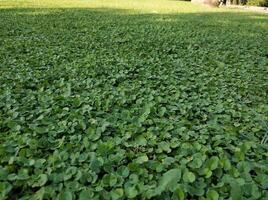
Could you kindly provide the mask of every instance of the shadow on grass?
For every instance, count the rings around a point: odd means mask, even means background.
[[[267,15],[254,13],[238,12],[210,12],[188,13],[169,14],[145,13],[137,13],[127,10],[123,10],[106,8],[92,9],[87,8],[83,9],[79,8],[40,9],[21,8],[17,9],[2,9],[0,15],[1,30],[0,33],[1,37],[0,41],[6,40],[6,44],[10,42],[7,48],[2,48],[4,54],[12,53],[8,50],[19,50],[20,45],[24,46],[29,44],[38,48],[43,45],[48,45],[47,48],[55,48],[55,52],[59,46],[64,49],[67,44],[77,46],[77,52],[82,51],[88,46],[83,46],[83,40],[85,45],[98,47],[106,49],[113,48],[117,45],[121,48],[131,48],[132,42],[137,47],[141,47],[140,50],[145,51],[150,50],[143,48],[145,43],[149,43],[153,47],[161,48],[164,43],[173,46],[179,45],[182,48],[189,48],[189,45],[196,45],[200,47],[210,49],[213,56],[213,51],[220,51],[233,50],[236,55],[242,49],[250,51],[250,46],[257,46],[260,51],[255,53],[267,54],[268,32],[268,19]],[[140,53],[139,49],[135,48],[131,50]],[[11,44],[18,39],[17,44]]]
[[[15,29],[23,24],[22,29],[35,29],[37,26],[41,32],[42,30],[41,24],[45,24],[44,28],[53,27],[53,24],[62,24],[62,26],[67,28],[71,24],[76,24],[77,28],[92,24],[96,24],[96,26],[104,24],[112,24],[114,27],[123,25],[126,23],[130,26],[137,24],[146,26],[153,25],[165,27],[174,26],[183,27],[189,25],[185,32],[190,31],[199,32],[203,28],[205,29],[210,27],[212,32],[223,32],[233,34],[239,34],[241,29],[246,35],[249,31],[251,34],[256,33],[267,33],[268,21],[268,15],[256,13],[242,12],[207,12],[167,14],[155,13],[139,13],[129,10],[105,8],[70,8],[16,8],[12,9],[8,9],[1,9],[0,20],[2,27],[2,34],[7,29],[11,28]]]
[[[75,61],[80,62],[86,57],[90,56],[94,56],[94,52],[97,54],[109,55],[113,57],[117,55],[117,58],[124,57],[128,58],[141,56],[154,57],[161,52],[165,52],[183,58],[191,57],[194,53],[198,58],[209,57],[232,64],[238,63],[242,60],[249,59],[251,55],[263,57],[267,57],[268,50],[267,46],[268,42],[268,19],[267,15],[255,13],[237,12],[209,12],[166,14],[148,13],[139,13],[129,10],[125,10],[106,8],[44,8],[40,9],[32,8],[19,8],[17,9],[2,9],[0,15],[1,30],[0,33],[1,38],[0,41],[3,45],[0,51],[3,59],[3,57],[13,59],[16,55],[16,62],[26,63],[31,66],[40,65],[46,65],[55,66]],[[51,59],[52,55],[56,55],[55,59]]]
[[[141,63],[151,63],[152,58],[157,65],[157,60],[163,61],[168,59],[169,65],[177,60],[187,65],[193,64],[197,66],[211,65],[207,62],[220,61],[233,67],[250,66],[247,70],[263,70],[263,65],[267,65],[268,43],[268,16],[263,14],[242,12],[209,12],[169,14],[145,13],[138,13],[128,10],[104,8],[94,9],[85,8],[31,9],[2,9],[0,13],[0,21],[1,27],[0,36],[0,43],[2,47],[0,51],[1,66],[13,66],[45,68],[73,64],[80,66],[86,66],[94,59],[95,65],[102,66],[109,61],[112,66],[124,61],[126,65],[136,65],[137,59]],[[264,77],[262,73],[258,75],[261,82]]]

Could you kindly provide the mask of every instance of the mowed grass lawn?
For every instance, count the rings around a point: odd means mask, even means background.
[[[29,199],[34,200],[49,199],[70,200],[113,199],[195,199],[206,200],[228,199],[233,200],[252,199],[268,199],[268,135],[268,15],[234,10],[211,8],[173,0],[80,0],[6,1],[0,0],[0,199]]]

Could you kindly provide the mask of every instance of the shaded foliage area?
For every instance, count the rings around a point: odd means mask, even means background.
[[[236,5],[244,5],[253,6],[257,6],[268,7],[268,0],[230,0],[228,1],[224,1],[225,3],[228,2],[231,4]]]
[[[268,194],[267,150],[268,96],[267,38],[268,32],[267,16],[245,13],[147,14],[130,14],[126,11],[107,9],[6,9],[0,11],[0,131],[0,195],[1,199],[123,199],[129,198],[144,199],[152,198],[157,199],[215,199],[232,197],[232,199],[266,199]]]
[[[249,5],[258,6],[268,7],[268,0],[249,0],[245,2],[247,3],[245,4]]]

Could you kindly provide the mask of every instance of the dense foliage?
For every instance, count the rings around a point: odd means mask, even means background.
[[[248,0],[247,3],[247,5],[260,6],[268,7],[268,0]]]
[[[230,4],[239,5],[255,6],[257,6],[268,7],[268,0],[230,0]]]
[[[192,5],[184,7],[183,3],[176,2],[178,13],[164,14],[154,9],[149,14],[150,6],[143,14],[125,10],[76,8],[17,8],[1,9],[0,14],[0,144],[0,199],[56,199],[65,200],[78,199],[82,200],[95,199],[206,199],[210,200],[225,199],[268,199],[268,177],[267,146],[268,122],[268,40],[268,16],[251,13],[219,12],[213,9],[208,12],[202,12],[187,14]],[[166,1],[157,0],[160,4]]]

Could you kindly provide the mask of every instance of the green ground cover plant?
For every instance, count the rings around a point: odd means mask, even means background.
[[[268,15],[202,7],[185,2],[158,0],[133,1],[129,0],[77,1],[61,1],[57,0],[30,1],[0,1],[0,199],[29,199],[33,200],[50,199],[68,200],[109,199],[196,199],[204,200],[231,199],[268,199],[268,141]]]

